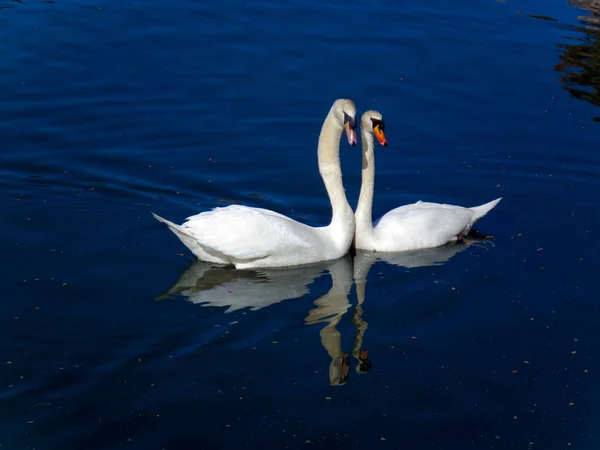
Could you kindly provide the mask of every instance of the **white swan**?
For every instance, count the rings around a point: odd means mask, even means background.
[[[342,133],[345,128],[349,144],[356,145],[356,109],[353,101],[339,98],[333,104],[322,126],[318,143],[318,167],[330,199],[332,210],[332,219],[329,225],[324,227],[312,227],[296,221],[281,214],[265,209],[236,205],[211,210],[187,218],[185,223],[179,226],[152,213],[156,219],[166,224],[198,259],[208,262],[233,265],[238,269],[291,266],[336,259],[348,253],[354,237],[355,223],[353,211],[347,201],[343,184],[339,156],[339,147]]]
[[[355,248],[379,252],[396,252],[438,247],[447,243],[462,239],[471,229],[475,223],[497,205],[501,198],[479,206],[468,208],[452,205],[424,202],[420,201],[393,209],[372,224],[372,206],[374,190],[375,165],[374,158],[374,135],[382,146],[386,146],[387,142],[384,131],[385,125],[380,112],[371,110],[363,113],[360,124],[363,156],[362,169],[362,182],[356,214]]]

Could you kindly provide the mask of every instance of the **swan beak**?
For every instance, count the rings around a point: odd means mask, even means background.
[[[351,128],[350,123],[351,122],[344,122],[344,127],[346,131],[348,142],[351,146],[353,146],[357,144],[357,138],[355,130]]]
[[[381,125],[376,125],[373,130],[378,142],[383,146],[387,146],[388,144],[385,134]]]

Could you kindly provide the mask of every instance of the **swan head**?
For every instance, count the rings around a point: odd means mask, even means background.
[[[380,112],[373,110],[365,112],[362,116],[361,121],[361,129],[370,134],[374,135],[379,143],[383,146],[387,146],[388,142],[385,135],[385,124],[382,116]]]
[[[352,147],[358,143],[355,128],[357,124],[356,117],[356,107],[354,101],[347,99],[339,99],[334,102],[332,109],[336,118],[338,118],[341,124],[344,128],[346,132],[348,142]]]

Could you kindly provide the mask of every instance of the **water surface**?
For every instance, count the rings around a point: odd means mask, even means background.
[[[465,3],[305,2],[115,2],[6,2],[0,8],[0,223],[4,265],[0,277],[4,292],[0,306],[0,446],[12,449],[222,449],[229,448],[594,449],[598,433],[598,374],[597,239],[600,205],[595,188],[600,170],[598,6],[595,2],[502,2],[479,0]],[[360,112],[375,108],[383,114],[390,147],[377,149],[375,217],[401,204],[422,200],[474,206],[501,196],[504,200],[477,226],[494,241],[401,255],[360,254],[303,268],[241,272],[197,263],[171,232],[152,218],[150,210],[175,221],[212,207],[236,203],[272,209],[315,226],[328,224],[331,210],[316,166],[316,143],[321,124],[334,99],[352,97]],[[360,186],[360,149],[343,146],[341,155],[347,196],[354,207]]]

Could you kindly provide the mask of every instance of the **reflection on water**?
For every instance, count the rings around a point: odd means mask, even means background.
[[[597,31],[600,31],[600,0],[570,0],[569,3],[571,5],[588,11],[591,14],[588,16],[578,16],[578,19],[588,24],[590,29]]]
[[[326,324],[319,332],[322,346],[330,356],[329,375],[330,385],[343,385],[347,382],[352,364],[357,374],[367,374],[371,368],[369,353],[363,346],[368,323],[363,317],[368,275],[372,266],[380,261],[395,266],[412,268],[441,265],[471,245],[477,245],[481,240],[474,239],[468,241],[431,249],[397,253],[377,253],[358,251],[354,256],[348,255],[337,260],[296,267],[253,270],[237,270],[200,261],[193,262],[168,291],[156,298],[162,299],[172,296],[183,296],[189,301],[203,306],[226,307],[225,313],[245,309],[258,310],[285,300],[299,298],[310,292],[309,287],[315,280],[327,272],[331,276],[332,286],[328,292],[314,301],[315,308],[309,310],[305,320],[306,325]],[[351,356],[343,349],[341,332],[336,328],[352,305],[349,298],[353,283],[356,285],[357,303],[352,313],[351,321],[356,330]]]
[[[588,16],[577,16],[586,26],[584,27],[575,27],[573,28],[584,35],[573,39],[577,43],[557,44],[563,51],[560,57],[560,61],[554,68],[564,73],[560,78],[564,88],[575,98],[586,100],[596,106],[600,106],[600,42],[598,38],[600,34],[600,0],[570,0],[569,4],[588,11]],[[600,121],[600,117],[594,117],[593,121]]]
[[[321,323],[327,323],[320,331],[321,343],[331,358],[329,369],[329,379],[331,385],[342,385],[346,383],[349,374],[350,364],[348,353],[343,351],[341,339],[341,334],[336,327],[351,305],[348,297],[353,283],[352,276],[352,261],[350,257],[346,257],[334,262],[329,268],[332,279],[332,287],[326,294],[318,298],[314,303],[317,307],[310,310],[305,320],[306,325]],[[362,333],[360,339],[362,343]]]
[[[170,296],[178,295],[186,297],[188,301],[205,306],[220,307],[228,307],[226,313],[248,308],[252,310],[257,310],[277,303],[289,299],[301,297],[309,292],[308,286],[323,274],[325,270],[329,270],[331,263],[321,263],[290,268],[280,268],[253,270],[240,270],[227,266],[219,266],[196,260],[186,269],[177,281],[168,291],[156,299],[163,299]]]

